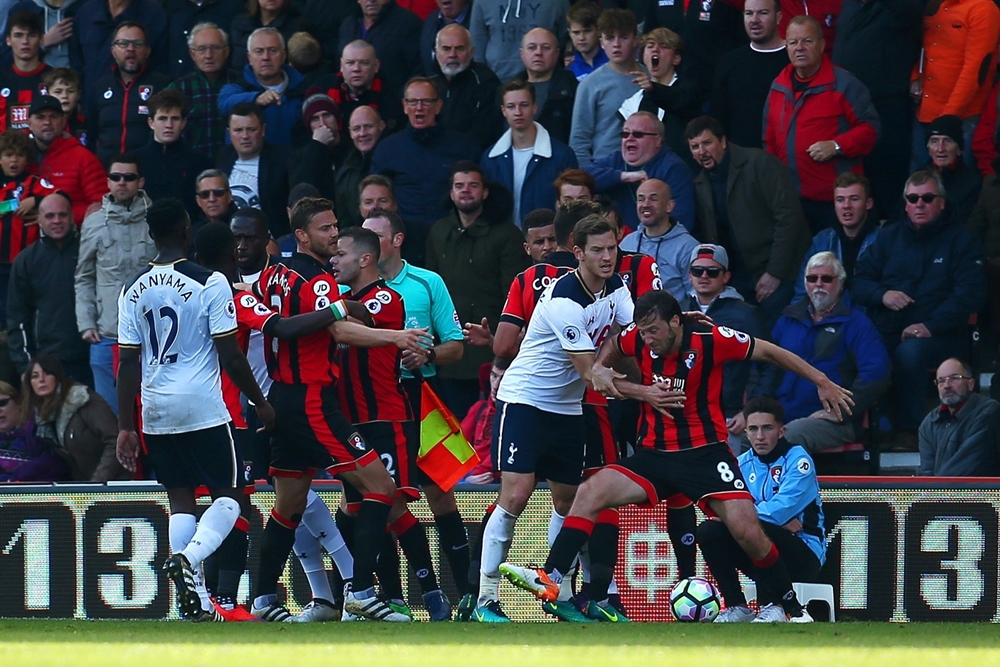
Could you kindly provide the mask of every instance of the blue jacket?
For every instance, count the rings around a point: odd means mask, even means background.
[[[625,163],[620,150],[595,160],[586,170],[594,176],[598,191],[609,195],[618,206],[622,214],[624,224],[632,230],[638,229],[639,225],[636,202],[637,183],[621,183],[621,172],[644,170],[649,178],[659,179],[670,185],[675,203],[671,216],[675,218],[689,231],[695,228],[695,199],[693,179],[690,169],[665,143],[660,151],[651,160],[641,167],[631,167]]]
[[[982,309],[986,305],[987,283],[985,250],[980,242],[951,214],[949,206],[938,219],[918,229],[907,220],[883,228],[876,241],[863,256],[859,257],[850,293],[857,304],[865,307],[868,315],[883,335],[898,337],[905,327],[917,323],[923,323],[933,335],[957,333],[965,328],[971,314]],[[882,299],[887,290],[900,290],[913,299],[914,303],[899,311],[893,311],[884,306]]]
[[[833,382],[852,391],[855,404],[853,411],[855,418],[859,419],[887,388],[890,377],[890,360],[879,333],[871,322],[859,309],[850,307],[847,301],[841,299],[829,316],[817,323],[813,322],[810,313],[811,306],[808,300],[795,303],[787,307],[773,329],[772,338],[776,345],[796,354],[822,372]],[[822,407],[814,384],[794,373],[786,371],[776,395],[784,407],[787,421],[807,417]]]
[[[795,291],[792,301],[793,303],[805,298],[807,294],[805,289],[804,282],[806,267],[810,258],[820,252],[829,251],[836,255],[839,260],[843,259],[840,237],[836,230],[832,228],[826,228],[815,235],[811,244],[803,259],[795,286]],[[875,227],[863,238],[858,254],[858,260],[874,242],[878,235],[879,227]],[[848,276],[849,283],[852,276]]]
[[[527,167],[521,191],[519,214],[520,219],[513,221],[519,228],[524,217],[533,210],[541,208],[551,209],[554,205],[555,197],[553,183],[563,170],[579,168],[576,155],[566,144],[550,136],[548,130],[539,124],[535,123],[537,134],[534,147],[534,154]],[[512,139],[512,131],[508,129],[494,145],[483,154],[480,163],[486,179],[501,183],[514,195],[514,173]]]
[[[815,465],[807,451],[802,447],[781,439],[773,450],[766,455],[758,456],[752,448],[740,455],[738,462],[748,490],[753,495],[759,519],[781,527],[793,519],[798,519],[804,528],[795,535],[813,551],[821,565],[825,562],[826,550],[824,516]]]
[[[303,83],[305,77],[286,64],[281,68],[288,78],[287,85],[281,95],[281,105],[273,104],[263,107],[264,118],[266,126],[266,138],[269,143],[286,146],[292,146],[293,129],[300,127],[302,123]],[[218,108],[225,117],[237,103],[252,102],[267,89],[258,82],[249,63],[244,69],[244,82],[224,85],[218,95]]]
[[[115,62],[111,53],[111,45],[117,26],[126,21],[136,22],[144,26],[151,49],[146,69],[154,71],[167,71],[168,50],[168,19],[160,3],[155,0],[131,0],[120,15],[111,18],[106,0],[88,0],[84,3],[79,3],[75,14],[69,52],[70,67],[80,74],[82,90],[88,95],[100,79],[111,72]]]

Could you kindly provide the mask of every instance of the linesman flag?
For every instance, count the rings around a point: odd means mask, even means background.
[[[459,422],[425,381],[422,385],[420,435],[420,446],[417,458],[417,465],[444,491],[448,491],[480,462],[479,456],[464,436]]]

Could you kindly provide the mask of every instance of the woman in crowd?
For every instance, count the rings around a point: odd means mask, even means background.
[[[0,381],[0,482],[40,482],[63,481],[69,479],[69,468],[65,461],[57,454],[52,443],[36,436],[35,424],[33,420],[26,420],[20,404],[21,394],[8,383]]]
[[[32,359],[29,363],[22,381],[22,390],[24,394],[23,411],[37,422],[37,434],[55,443],[57,453],[69,464],[71,481],[103,482],[130,478],[130,474],[116,460],[117,420],[110,407],[100,395],[85,386],[75,382],[67,376],[59,359],[50,354],[42,354]]]

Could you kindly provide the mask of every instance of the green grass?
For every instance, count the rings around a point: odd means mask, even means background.
[[[520,667],[533,664],[614,667],[627,665],[711,667],[744,664],[752,667],[819,666],[851,667],[1000,665],[1000,635],[996,626],[984,624],[883,624],[854,623],[783,626],[647,624],[614,625],[518,624],[507,626],[420,623],[407,626],[369,623],[300,625],[251,623],[224,625],[197,625],[179,622],[131,621],[6,621],[0,621],[0,662],[4,667],[57,665],[62,666],[165,665],[218,667],[225,665],[312,667],[315,660],[347,667],[417,667],[421,666]]]

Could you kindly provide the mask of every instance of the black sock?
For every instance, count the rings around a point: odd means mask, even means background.
[[[706,520],[697,528],[697,538],[705,562],[715,580],[727,608],[748,605],[739,580],[738,570],[742,570],[749,575],[754,571],[749,558],[733,537],[727,527],[720,521]],[[759,598],[763,591],[758,591]]]
[[[383,543],[388,515],[393,502],[392,498],[379,494],[365,494],[356,521],[353,544],[354,564],[354,575],[353,584],[355,592],[361,592],[374,587],[374,573],[379,553]]]
[[[786,613],[792,616],[801,616],[802,608],[792,587],[792,581],[783,560],[780,555],[776,546],[772,544],[770,552],[761,560],[752,560],[758,572],[758,590],[765,595],[758,595],[760,603],[764,604],[773,602],[781,605]]]
[[[218,575],[217,588],[211,589],[218,598],[228,598],[233,600],[237,599],[239,583],[247,564],[248,536],[249,523],[245,518],[240,517],[220,546],[216,553],[218,557]]]
[[[573,562],[584,545],[589,540],[594,528],[594,522],[575,516],[570,516],[565,519],[563,526],[559,532],[550,550],[544,569],[550,573],[557,570],[562,575],[566,575],[572,567]]]
[[[342,509],[338,508],[334,516],[336,525],[342,536],[349,551],[353,552],[353,546],[356,521],[356,517],[345,513]]]
[[[421,590],[424,594],[439,589],[431,556],[425,528],[408,510],[407,511],[394,522],[390,526],[418,580]]]
[[[295,531],[302,515],[295,515],[290,520],[282,517],[272,510],[271,516],[268,520],[261,538],[260,561],[256,583],[257,589],[255,597],[272,594],[276,594],[278,580],[284,569],[288,557],[292,550],[295,539]]]
[[[683,508],[667,508],[667,530],[676,558],[680,579],[691,577],[696,575],[696,559],[697,551],[695,534],[697,528],[695,510],[693,504]]]
[[[384,536],[376,567],[376,572],[381,594],[386,599],[392,599],[404,600],[403,595],[398,548],[396,539],[391,532],[386,532]]]
[[[468,589],[466,594],[471,594],[478,599],[479,593],[480,567],[481,563],[482,545],[483,541],[482,537],[490,517],[495,509],[495,504],[488,507],[484,514],[480,524],[478,532],[470,540],[470,563],[468,571],[467,581]],[[455,573],[456,583],[461,589],[461,584],[457,581],[461,578],[458,573]]]
[[[440,547],[447,559],[454,577],[456,585],[461,596],[472,592],[467,579],[463,574],[471,571],[471,562],[469,538],[460,513],[456,511],[435,517],[435,523],[438,531]],[[478,563],[476,577],[478,583]],[[422,526],[420,531],[424,532]]]
[[[589,540],[589,552],[591,560],[591,579],[589,592],[591,599],[600,602],[608,598],[608,590],[613,578],[614,568],[617,560],[619,529],[617,522],[617,512],[613,520],[603,520],[600,515]]]

